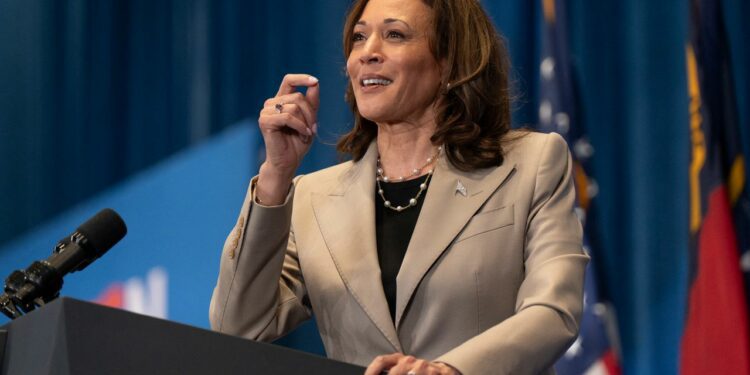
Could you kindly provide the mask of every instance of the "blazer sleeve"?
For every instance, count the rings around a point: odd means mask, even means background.
[[[271,341],[287,333],[312,316],[299,264],[291,221],[294,191],[300,177],[296,179],[284,203],[279,206],[265,206],[255,203],[255,186],[257,176],[251,182],[236,227],[232,230],[223,247],[217,284],[214,290],[209,309],[209,317],[212,330],[262,341]]]
[[[572,176],[572,161],[565,141],[555,133],[546,137],[537,171],[532,201],[528,215],[524,252],[525,276],[517,294],[515,314],[436,359],[451,365],[465,374],[535,374],[546,371],[577,337],[582,310],[584,270],[589,258],[582,250],[582,228],[574,211],[575,191]]]

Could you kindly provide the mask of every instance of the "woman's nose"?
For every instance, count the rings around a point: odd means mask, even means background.
[[[361,55],[360,56],[360,61],[364,64],[379,63],[383,61],[383,56],[382,54],[380,42],[377,37],[373,36],[367,40]]]

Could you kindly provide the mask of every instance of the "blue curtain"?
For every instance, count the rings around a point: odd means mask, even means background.
[[[344,78],[340,34],[348,1],[289,0],[284,2],[227,0],[96,1],[7,0],[0,2],[0,138],[0,242],[17,235],[51,215],[185,147],[194,144],[243,117],[255,117],[265,98],[274,94],[284,72],[308,72],[320,78],[322,91],[320,121],[321,137],[301,168],[304,173],[336,162],[331,143],[352,124],[343,100]],[[634,374],[676,374],[680,334],[684,318],[688,229],[687,177],[689,134],[684,48],[687,40],[688,1],[572,1],[568,9],[574,71],[579,85],[580,114],[595,149],[592,169],[599,188],[597,219],[601,233],[590,234],[597,239],[602,293],[613,301],[618,314],[625,373]],[[517,96],[514,118],[517,125],[535,123],[538,80],[540,5],[536,0],[483,1],[508,41],[514,66],[513,78]],[[745,153],[750,149],[750,35],[746,20],[750,10],[747,0],[724,0]]]
[[[195,143],[248,116],[255,116],[265,97],[274,93],[284,72],[305,71],[318,75],[325,82],[322,99],[333,108],[321,114],[321,124],[329,124],[330,144],[350,120],[341,102],[344,79],[339,34],[347,3],[314,4],[302,0],[288,1],[284,7],[270,2],[189,0],[103,0],[10,0],[0,2],[0,177],[0,244],[64,209],[179,150]],[[307,168],[333,162],[335,153],[330,148],[318,147],[306,163]]]

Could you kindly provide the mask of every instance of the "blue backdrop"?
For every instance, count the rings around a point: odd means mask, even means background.
[[[265,98],[274,93],[285,72],[308,72],[320,78],[322,91],[320,120],[321,136],[301,170],[308,171],[333,163],[337,159],[330,145],[352,122],[342,99],[345,81],[340,43],[341,24],[349,1],[317,1],[291,0],[283,2],[228,0],[95,1],[7,0],[0,2],[0,138],[0,242],[16,241],[25,233],[40,233],[33,250],[0,253],[2,273],[46,255],[51,243],[73,228],[65,226],[53,232],[37,232],[33,227],[58,220],[62,212],[108,188],[118,189],[134,174],[181,149],[191,147],[245,117],[255,117]],[[688,97],[686,87],[684,49],[687,39],[688,1],[570,1],[569,20],[574,69],[580,88],[581,118],[595,148],[593,167],[599,190],[597,216],[602,292],[614,302],[619,318],[626,374],[675,374],[685,298],[687,238]],[[516,124],[534,123],[536,116],[540,3],[526,0],[482,1],[508,40],[512,55],[517,99],[514,116]],[[750,148],[750,33],[746,22],[750,9],[747,0],[724,0],[745,151]],[[226,212],[197,220],[222,237],[231,227],[241,197],[227,204]],[[188,256],[220,251],[222,239],[174,247]],[[243,190],[259,151],[247,143],[247,172],[231,176],[235,193]],[[104,259],[85,273],[107,273],[121,263]],[[161,210],[181,212],[197,202],[187,199]],[[125,279],[150,272],[144,266],[115,276]],[[159,252],[162,244],[138,250],[143,258]],[[143,219],[132,210],[124,217],[133,226]],[[198,264],[210,275],[216,269],[209,263]],[[95,212],[97,200],[80,217]],[[145,223],[156,224],[165,217],[155,216]],[[200,195],[208,197],[213,186],[209,184]],[[75,292],[73,277],[65,290]],[[116,257],[120,247],[106,257]]]
[[[57,241],[70,234],[79,225],[102,208],[110,207],[119,213],[128,226],[128,235],[101,258],[83,271],[66,276],[62,294],[90,300],[113,298],[121,301],[112,305],[207,328],[209,301],[218,272],[220,246],[233,226],[244,198],[247,182],[257,168],[257,160],[249,151],[257,148],[260,140],[252,123],[247,122],[229,128],[209,141],[173,156],[127,179],[121,184],[82,203],[0,248],[0,262],[4,272],[27,267],[34,260],[48,257]]]

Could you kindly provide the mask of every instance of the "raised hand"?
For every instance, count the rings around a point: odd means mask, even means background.
[[[288,74],[284,78],[275,97],[266,100],[258,121],[261,132],[264,139],[266,151],[266,159],[261,167],[256,188],[256,198],[265,205],[275,205],[283,203],[294,175],[304,156],[308,151],[317,132],[317,115],[320,94],[318,81],[315,77],[305,74]],[[300,87],[307,87],[306,95],[296,90]]]

